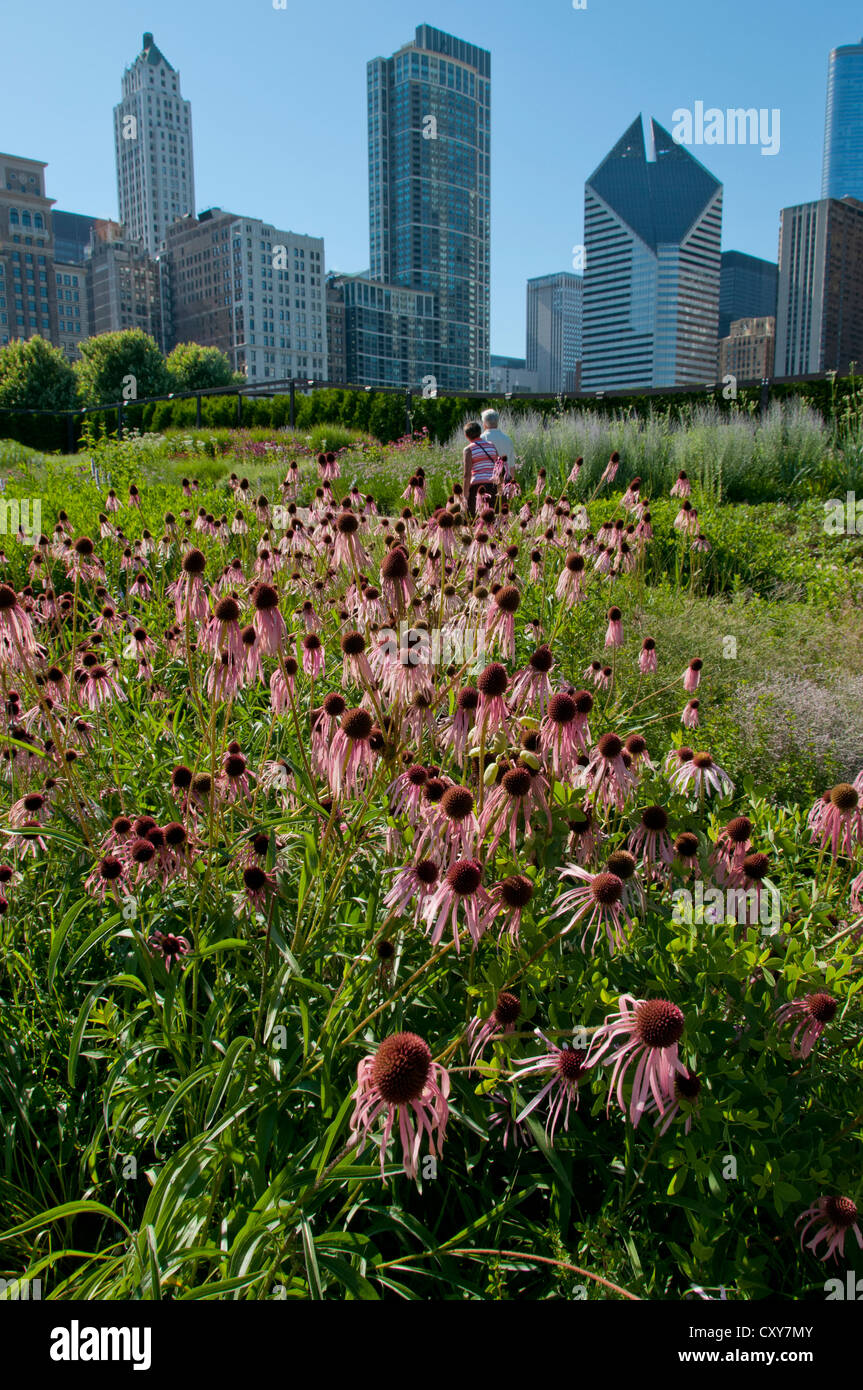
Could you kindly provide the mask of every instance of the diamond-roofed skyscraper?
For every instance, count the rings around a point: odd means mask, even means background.
[[[128,237],[141,241],[151,256],[158,252],[168,227],[177,219],[194,212],[194,177],[190,102],[182,100],[179,74],[156,46],[152,32],[143,34],[143,48],[122,78],[122,100],[114,109],[114,129],[118,192],[119,217]]]
[[[486,389],[489,385],[490,220],[490,52],[423,24],[412,41],[389,58],[375,58],[367,64],[370,210],[370,275],[375,281],[433,295],[439,322],[438,360],[433,374],[440,389]]]
[[[590,391],[714,382],[717,362],[722,200],[722,184],[655,120],[649,122],[650,148],[646,147],[640,114],[585,184],[585,253],[582,390]]]

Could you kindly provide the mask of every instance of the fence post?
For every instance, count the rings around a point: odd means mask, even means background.
[[[405,395],[405,401],[406,423],[405,432],[406,436],[411,434],[412,430],[412,389],[407,389]]]
[[[242,425],[242,395],[238,390],[237,397],[237,423],[238,427]]]
[[[124,415],[122,403],[118,403],[117,410],[117,438],[120,439],[122,435]]]
[[[202,414],[201,397],[199,393],[196,397],[196,428],[200,429],[202,424]]]
[[[295,425],[295,383],[293,379],[291,379],[289,388],[290,400],[290,410],[289,419],[290,427],[293,429]]]
[[[763,417],[766,414],[769,406],[770,390],[770,379],[767,377],[763,377],[761,383],[760,412]]]
[[[74,420],[74,412],[66,412],[66,454],[74,454],[76,451],[76,442]]]

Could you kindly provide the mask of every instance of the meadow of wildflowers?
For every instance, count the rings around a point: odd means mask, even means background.
[[[0,1273],[41,1280],[50,1299],[547,1299],[822,1298],[832,1271],[861,1270],[863,1087],[859,1033],[863,916],[863,727],[847,715],[863,643],[861,557],[852,537],[825,534],[821,502],[727,501],[690,437],[651,490],[620,443],[601,462],[535,435],[519,426],[520,480],[471,518],[458,485],[460,458],[416,435],[387,448],[351,435],[257,438],[254,433],[95,442],[79,461],[10,455],[5,498],[40,496],[42,531],[2,536],[0,610],[4,788],[0,805]],[[824,717],[809,743],[794,681]],[[782,731],[763,755],[771,708]]]

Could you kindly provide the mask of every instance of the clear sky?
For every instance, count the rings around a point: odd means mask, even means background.
[[[579,11],[567,0],[420,0],[413,9],[402,0],[288,0],[284,10],[270,0],[129,0],[34,0],[6,7],[2,22],[3,81],[0,87],[0,150],[47,161],[48,192],[60,209],[117,217],[112,118],[124,68],[133,61],[146,29],[181,76],[182,94],[192,102],[197,211],[213,205],[266,220],[283,229],[325,236],[327,267],[353,272],[368,268],[366,60],[395,52],[425,22],[492,51],[492,351],[523,356],[526,279],[572,267],[572,248],[583,239],[583,183],[640,110],[670,129],[676,108],[780,108],[780,153],[765,157],[758,146],[710,145],[692,151],[724,184],[723,247],[775,259],[780,207],[819,197],[828,57],[831,48],[862,38],[863,9],[849,0],[717,0],[591,0]]]

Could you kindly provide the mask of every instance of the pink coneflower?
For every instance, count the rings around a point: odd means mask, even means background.
[[[110,855],[105,855],[94,868],[85,881],[85,890],[103,901],[108,893],[120,893],[124,871],[122,862],[117,857]]]
[[[32,658],[36,652],[36,644],[30,618],[21,605],[14,589],[3,583],[0,587],[0,652],[9,665],[20,666],[22,658]]]
[[[685,471],[681,470],[671,490],[671,497],[688,498],[691,492],[691,483]]]
[[[469,736],[473,727],[480,700],[479,690],[472,686],[464,686],[456,693],[455,710],[452,719],[441,738],[441,746],[452,749],[453,755],[459,766],[463,766],[467,749]]]
[[[221,598],[216,605],[214,613],[204,629],[200,642],[203,649],[215,655],[224,650],[229,652],[236,662],[241,663],[244,657],[241,628],[239,624],[240,608],[236,599],[231,596]]]
[[[333,561],[336,566],[343,566],[351,570],[357,570],[369,564],[369,557],[359,539],[360,520],[354,512],[345,510],[337,517],[335,525],[336,536],[333,552]]]
[[[32,826],[36,824],[42,826],[51,816],[51,804],[47,795],[35,791],[27,794],[14,803],[9,809],[8,818],[10,826],[20,828],[26,825]]]
[[[733,791],[734,785],[727,773],[716,763],[708,751],[694,752],[689,760],[684,761],[680,759],[678,768],[670,774],[669,780],[676,790],[684,792],[688,786],[699,796],[715,792],[722,796],[729,796]],[[677,750],[678,757],[682,750]]]
[[[718,883],[723,886],[730,883],[739,883],[744,861],[752,847],[751,837],[753,826],[749,818],[743,815],[732,818],[719,834],[710,859]]]
[[[252,599],[255,610],[253,624],[262,655],[276,657],[284,648],[287,636],[287,628],[278,606],[278,593],[274,586],[262,583],[253,590]]]
[[[693,658],[689,663],[683,674],[683,678],[684,688],[687,693],[694,693],[697,689],[700,682],[703,665],[703,661],[699,658]]]
[[[698,855],[698,838],[693,832],[683,831],[678,834],[674,841],[673,846],[675,856],[680,862],[683,867],[689,871],[700,871],[700,866]]]
[[[428,1043],[416,1034],[405,1032],[389,1036],[379,1046],[373,1057],[365,1057],[359,1064],[357,1072],[356,1105],[350,1121],[351,1141],[361,1153],[372,1127],[381,1115],[386,1115],[380,1142],[381,1172],[384,1176],[387,1149],[397,1118],[402,1149],[404,1171],[409,1178],[416,1179],[423,1136],[427,1134],[430,1154],[441,1156],[449,1112],[447,1100],[450,1087],[449,1075],[441,1065],[433,1061]]]
[[[373,719],[366,709],[359,708],[345,711],[340,726],[333,738],[326,766],[327,779],[334,796],[353,795],[359,785],[372,771],[374,764],[374,756],[370,743],[373,726]]]
[[[394,546],[386,554],[380,567],[381,585],[385,599],[391,609],[400,614],[404,612],[414,596],[415,586],[410,571],[410,566],[407,551],[401,546]]]
[[[572,467],[568,476],[568,482],[574,482],[577,480],[583,465],[583,457],[579,455],[576,459]]]
[[[699,699],[695,698],[686,703],[681,718],[681,722],[684,727],[690,729],[698,727],[700,720],[699,712],[700,708],[700,703]]]
[[[609,809],[613,808],[622,809],[634,784],[633,779],[623,757],[624,743],[615,732],[607,732],[601,736],[591,755],[584,773],[584,784],[588,789],[589,797],[594,804]]]
[[[434,896],[440,880],[439,868],[432,858],[425,857],[413,864],[406,866],[399,871],[392,886],[384,899],[384,904],[389,914],[396,916],[405,915],[410,902],[414,902],[414,924],[419,925],[420,919],[429,903]]]
[[[314,633],[307,633],[303,639],[301,645],[302,655],[301,659],[304,672],[314,679],[325,675],[326,667],[324,647],[319,637]]]
[[[551,756],[552,773],[560,780],[567,780],[574,772],[580,755],[589,746],[590,734],[588,719],[594,704],[593,698],[588,691],[578,691],[571,695],[564,692],[553,694],[549,700],[547,713],[540,726],[540,734],[543,751]]]
[[[224,759],[220,790],[225,801],[230,802],[248,797],[250,789],[250,779],[251,775],[245,758],[236,745],[232,744]]]
[[[842,1196],[822,1196],[808,1209],[796,1219],[795,1226],[810,1217],[801,1234],[801,1249],[809,1248],[814,1254],[821,1241],[827,1242],[824,1254],[818,1258],[823,1262],[831,1258],[838,1264],[839,1257],[845,1258],[844,1245],[846,1235],[849,1230],[854,1232],[859,1248],[863,1249],[863,1239],[858,1222],[858,1209],[850,1198]],[[806,1243],[806,1235],[814,1225],[816,1229],[813,1238]]]
[[[85,668],[84,678],[79,684],[79,690],[82,703],[92,710],[96,710],[102,705],[113,700],[124,701],[126,697],[114,676],[105,666],[98,663]]]
[[[674,851],[671,839],[667,831],[669,818],[664,808],[659,805],[652,805],[642,810],[639,824],[629,838],[629,848],[633,854],[641,856],[647,870],[655,869],[660,872],[664,866],[670,865],[674,858]]]
[[[697,512],[692,507],[689,501],[684,501],[673,523],[674,528],[680,530],[690,533],[694,532],[697,528],[698,522]]]
[[[266,872],[264,868],[257,864],[250,864],[242,870],[243,893],[238,898],[237,915],[241,913],[246,902],[255,912],[266,913],[268,901],[276,891],[276,874]]]
[[[834,860],[842,852],[852,857],[863,840],[863,816],[860,809],[860,794],[853,784],[839,783],[831,789],[827,798],[816,804],[810,816],[813,842],[821,841],[822,847],[829,847]],[[813,820],[816,811],[819,812],[817,820]]]
[[[559,577],[555,591],[557,598],[568,606],[581,602],[584,598],[583,581],[585,566],[584,556],[571,551],[567,556],[564,567]]]
[[[206,558],[200,550],[192,549],[183,558],[180,577],[169,587],[169,592],[174,599],[176,622],[182,625],[187,623],[191,626],[204,626],[209,616],[209,608],[203,586],[203,576],[206,565]]]
[[[516,855],[516,838],[520,820],[523,816],[523,832],[526,838],[531,834],[530,817],[536,803],[545,813],[550,825],[550,815],[540,779],[527,767],[519,765],[508,769],[503,775],[499,784],[492,789],[485,803],[480,824],[482,841],[493,831],[486,852],[488,858],[492,855],[501,839],[507,836],[512,856]]]
[[[431,944],[437,946],[447,925],[451,925],[456,953],[460,952],[459,913],[460,907],[474,945],[478,945],[485,929],[482,917],[489,904],[489,895],[481,884],[482,868],[478,861],[470,859],[456,861],[445,874],[434,896],[428,903],[424,913],[426,924],[431,930]]]
[[[701,1080],[693,1070],[685,1068],[683,1072],[675,1075],[671,1103],[665,1113],[659,1112],[656,1124],[661,1136],[665,1134],[678,1114],[682,1111],[686,1116],[684,1130],[686,1134],[690,1133],[695,1112],[702,1087]],[[644,1113],[648,1115],[658,1109],[654,1096],[650,1095],[647,1100]]]
[[[559,1047],[537,1028],[536,1035],[546,1046],[546,1052],[537,1057],[517,1060],[514,1064],[520,1082],[526,1076],[551,1074],[548,1082],[519,1114],[517,1120],[522,1123],[547,1097],[552,1096],[546,1126],[546,1134],[552,1144],[557,1124],[563,1114],[564,1129],[567,1133],[572,1100],[578,1107],[579,1085],[589,1070],[587,1050],[568,1046]]]
[[[526,706],[537,704],[541,713],[545,715],[548,696],[551,690],[549,674],[554,665],[554,659],[549,647],[544,644],[536,648],[529,659],[526,667],[518,674],[513,683],[510,698],[511,707],[514,713],[518,713]]]
[[[674,1099],[674,1081],[676,1076],[687,1076],[688,1070],[678,1058],[678,1043],[684,1028],[684,1015],[676,1005],[664,999],[639,1000],[628,994],[620,995],[618,1012],[607,1017],[593,1037],[588,1055],[588,1064],[597,1063],[613,1045],[619,1044],[604,1065],[613,1066],[611,1089],[616,1088],[618,1104],[636,1128],[652,1094],[659,1115],[664,1115],[667,1105]],[[624,1100],[623,1087],[627,1070],[637,1058],[637,1065],[629,1105]]]
[[[509,681],[505,668],[497,663],[490,663],[480,674],[477,680],[477,686],[479,693],[479,706],[477,716],[477,722],[481,734],[487,736],[501,728],[505,728],[507,723],[507,709],[505,696]]]
[[[208,698],[215,702],[227,701],[233,698],[242,685],[243,668],[229,651],[225,650],[218,654],[208,670],[205,679],[205,688]]]
[[[485,930],[494,923],[499,927],[501,938],[504,933],[508,934],[514,947],[518,945],[523,911],[532,899],[535,890],[532,881],[524,874],[513,874],[493,886],[489,893],[489,904],[483,924]]]
[[[838,1001],[828,993],[820,991],[808,995],[804,998],[787,1003],[777,1010],[775,1016],[776,1023],[780,1027],[789,1022],[796,1021],[796,1027],[791,1039],[791,1051],[793,1056],[800,1058],[807,1058],[827,1025],[833,1020],[838,1008]]]
[[[474,808],[474,796],[467,787],[452,785],[447,786],[435,808],[434,813],[428,816],[426,826],[416,843],[416,852],[421,854],[427,845],[433,844],[442,848],[445,857],[451,855],[455,858],[469,859],[474,854],[480,832]]]
[[[149,939],[147,943],[152,954],[162,956],[166,969],[169,973],[174,964],[180,965],[184,956],[190,953],[191,947],[186,937],[164,932],[157,930]]]
[[[512,1032],[521,1013],[521,1004],[518,996],[510,991],[502,990],[498,993],[495,1008],[486,1019],[476,1018],[469,1025],[468,1038],[470,1046],[469,1059],[472,1067],[490,1042]]]
[[[568,865],[559,871],[561,878],[573,878],[581,881],[579,885],[563,893],[556,903],[553,917],[571,917],[562,934],[567,934],[586,917],[586,926],[581,942],[581,949],[586,951],[586,942],[592,928],[594,932],[591,953],[595,951],[600,936],[604,930],[612,953],[624,947],[627,941],[625,927],[633,925],[624,903],[624,883],[617,874],[609,872],[592,873],[577,865]]]
[[[115,491],[110,488],[105,501],[105,511],[113,513],[119,512],[120,504]]]
[[[389,808],[393,815],[406,815],[411,824],[415,826],[419,816],[422,792],[427,783],[429,775],[426,768],[420,764],[413,764],[395,778],[388,788]]]
[[[343,634],[340,645],[343,656],[343,680],[345,684],[353,683],[368,688],[374,686],[374,676],[365,653],[367,641],[359,631],[350,631]]]
[[[605,646],[618,647],[624,645],[624,638],[622,620],[622,610],[616,606],[612,606],[607,612],[608,624],[605,637]]]
[[[642,675],[650,674],[656,671],[657,667],[657,661],[656,644],[654,639],[648,637],[643,640],[642,647],[639,657],[639,669]]]
[[[617,474],[620,463],[620,457],[618,452],[614,451],[611,455],[600,480],[601,483],[608,482],[613,482]]]
[[[485,633],[492,643],[500,646],[505,657],[511,660],[515,658],[515,615],[520,605],[521,597],[516,585],[506,585],[497,591],[490,603],[487,615]]]

